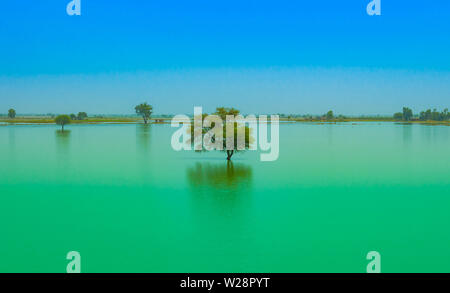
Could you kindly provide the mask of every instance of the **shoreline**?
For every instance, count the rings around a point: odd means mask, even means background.
[[[280,118],[279,122],[288,123],[303,123],[326,124],[349,123],[376,122],[393,123],[401,125],[412,125],[416,124],[425,125],[441,125],[450,126],[450,121],[421,121],[417,120],[411,121],[402,121],[386,118],[376,119],[370,118],[366,119],[360,118],[355,118],[326,120],[316,119],[309,120],[303,119],[296,119]],[[144,124],[142,119],[136,118],[88,118],[84,120],[72,120],[70,124],[75,125],[87,125],[110,124]],[[13,119],[0,119],[0,126],[17,125],[55,125],[55,120],[50,118],[20,117]],[[151,118],[148,124],[170,124],[172,118],[168,118]]]

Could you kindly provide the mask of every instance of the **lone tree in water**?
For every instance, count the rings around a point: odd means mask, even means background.
[[[16,115],[16,111],[13,109],[9,109],[8,113],[8,117],[11,119],[14,119]]]
[[[67,115],[60,115],[55,118],[55,122],[56,124],[61,126],[62,127],[62,131],[64,131],[64,126],[68,124],[70,124],[71,120],[69,116]]]
[[[144,122],[146,125],[148,120],[151,116],[152,112],[153,109],[152,106],[147,104],[148,103],[142,103],[144,104],[137,105],[135,108],[135,110],[137,114],[142,116],[144,120]]]
[[[249,149],[254,140],[251,134],[250,128],[244,124],[234,121],[232,126],[234,130],[234,135],[230,135],[230,138],[227,137],[227,124],[226,117],[231,116],[236,117],[241,112],[234,108],[230,108],[218,107],[213,115],[220,117],[222,121],[222,127],[216,127],[215,122],[212,122],[210,127],[203,126],[200,133],[195,133],[194,127],[191,128],[191,143],[195,144],[196,139],[194,137],[202,136],[201,137],[200,141],[207,145],[203,145],[202,150],[205,150],[209,147],[218,146],[217,143],[222,146],[221,150],[227,152],[227,160],[231,160],[231,157],[237,152]],[[201,117],[194,117],[194,119],[202,119],[203,123],[208,116],[205,112]],[[222,133],[222,143],[217,139]],[[243,142],[239,136],[239,133],[243,136]],[[205,135],[209,135],[209,137],[205,140]],[[227,141],[232,138],[233,143]]]

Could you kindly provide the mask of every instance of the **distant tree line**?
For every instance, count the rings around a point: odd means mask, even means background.
[[[14,119],[16,115],[16,111],[13,109],[9,109],[8,114],[8,118],[13,119]]]
[[[403,107],[403,111],[402,112],[398,112],[393,115],[393,118],[398,121],[409,121],[413,120],[428,121],[445,121],[450,120],[450,114],[447,108],[440,112],[435,109],[433,109],[433,111],[430,109],[420,112],[419,116],[414,116],[412,111],[411,109],[407,107]]]
[[[440,112],[439,112],[435,109],[434,108],[432,112],[431,109],[429,109],[425,111],[420,112],[419,119],[424,121],[428,120],[439,121],[443,121],[450,120],[450,114],[447,108]]]
[[[80,112],[76,115],[74,114],[70,114],[70,119],[73,120],[83,120],[87,118],[88,118],[88,116],[86,112]]]

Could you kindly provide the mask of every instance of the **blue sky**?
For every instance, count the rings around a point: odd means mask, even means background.
[[[132,113],[134,104],[143,101],[153,104],[156,113],[191,113],[194,106],[203,106],[208,112],[218,105],[234,106],[246,113],[278,112],[287,113],[321,113],[330,108],[342,114],[389,114],[406,104],[417,111],[427,107],[450,107],[450,0],[421,1],[382,0],[382,16],[367,16],[365,7],[371,0],[337,1],[323,0],[319,1],[173,0],[158,1],[122,0],[82,0],[82,16],[67,16],[66,11],[67,0],[4,0],[0,12],[0,113],[14,106],[18,113],[68,113],[82,111],[93,113]]]

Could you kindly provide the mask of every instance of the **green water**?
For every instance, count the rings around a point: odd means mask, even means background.
[[[56,132],[56,126],[0,126],[0,272],[66,272],[66,254],[73,250],[81,252],[82,272],[366,272],[366,254],[373,249],[381,254],[382,272],[450,272],[450,126],[396,125],[389,123],[369,123],[354,125],[350,123],[339,125],[286,124],[280,126],[280,158],[274,162],[259,162],[259,152],[250,151],[233,156],[233,164],[227,164],[224,153],[216,152],[206,153],[176,152],[171,149],[170,138],[174,130],[168,125],[70,125],[67,133]]]

